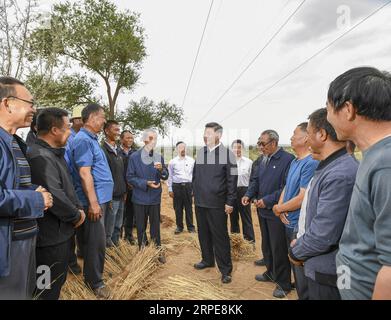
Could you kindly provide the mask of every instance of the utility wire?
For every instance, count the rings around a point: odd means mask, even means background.
[[[272,42],[283,29],[299,10],[303,5],[306,1],[307,0],[303,0],[299,5],[294,11],[280,27],[267,42],[257,54],[243,70],[235,79],[230,85],[217,100],[207,111],[200,119],[196,124],[195,127],[214,109],[225,96],[234,86],[238,81],[259,57],[264,51]]]
[[[390,1],[380,7],[360,21],[353,26],[341,35],[317,52],[308,58],[281,78],[255,96],[244,104],[239,107],[232,112],[221,121],[224,121],[240,110],[244,108],[249,104],[255,100],[269,91],[281,82],[300,69],[306,64],[310,61],[329,48],[338,41],[356,28],[374,15],[387,6],[391,3]]]
[[[204,26],[202,34],[198,47],[197,51],[193,65],[189,79],[187,85],[184,97],[183,98],[182,104],[182,108],[184,107],[189,89],[194,72],[197,62],[200,50],[203,40],[208,23],[211,11],[213,6],[214,0],[212,0],[210,5],[206,20]]]

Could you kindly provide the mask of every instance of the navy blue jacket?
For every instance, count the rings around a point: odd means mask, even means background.
[[[315,281],[322,281],[326,275],[334,275],[335,280],[337,275],[336,266],[336,256],[338,249],[338,245],[342,234],[346,219],[358,167],[357,161],[347,153],[345,147],[331,155],[325,160],[320,163],[318,169],[316,170],[309,190],[306,210],[305,227],[305,231],[304,235],[297,239],[295,246],[289,249],[290,256],[295,260],[304,261],[304,269],[305,275]]]
[[[10,262],[10,248],[12,232],[13,218],[38,218],[43,216],[44,208],[44,200],[40,193],[33,190],[19,190],[18,169],[12,150],[12,142],[13,136],[0,127],[0,277],[4,277],[9,275],[11,267]]]
[[[289,170],[290,164],[294,157],[293,155],[285,151],[282,148],[272,156],[266,167],[262,164],[262,158],[260,159],[259,164],[256,168],[258,170],[258,174],[252,175],[246,196],[252,199],[262,199],[266,206],[266,208],[257,210],[263,218],[274,219],[278,219],[274,214],[272,210],[273,206],[278,203],[281,194],[286,182],[286,178]]]
[[[127,182],[133,186],[132,201],[133,203],[141,205],[157,205],[161,203],[161,196],[162,188],[154,189],[147,186],[147,181],[155,181],[159,184],[161,180],[168,180],[168,171],[164,163],[164,160],[162,156],[154,151],[148,152],[143,148],[130,155],[127,170]],[[161,162],[163,168],[162,172],[154,168],[154,162]]]

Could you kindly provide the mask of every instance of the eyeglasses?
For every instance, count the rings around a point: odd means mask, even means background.
[[[36,107],[37,106],[37,102],[33,100],[32,101],[23,99],[15,96],[8,96],[7,99],[11,99],[10,98],[22,101],[26,103],[31,104],[32,107]]]
[[[269,140],[271,141],[264,143],[266,142],[258,142],[257,145],[260,146],[264,147],[268,145],[272,142],[273,142],[273,140]]]

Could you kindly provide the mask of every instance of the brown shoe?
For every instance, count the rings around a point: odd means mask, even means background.
[[[106,300],[110,298],[110,295],[111,293],[107,286],[104,286],[97,288],[93,290],[94,293],[97,298],[102,299],[106,299]]]

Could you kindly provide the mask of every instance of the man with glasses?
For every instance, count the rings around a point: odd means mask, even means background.
[[[36,240],[38,229],[36,219],[42,217],[44,211],[53,205],[52,195],[41,186],[37,187],[31,183],[31,176],[30,167],[26,159],[26,143],[14,133],[20,128],[29,127],[36,112],[32,96],[23,83],[16,79],[9,77],[0,77],[0,299],[31,299],[35,286],[36,273],[35,252]]]
[[[254,199],[257,208],[259,208],[258,215],[262,237],[262,250],[264,257],[267,270],[264,274],[260,274],[256,276],[256,281],[267,282],[275,282],[277,285],[272,295],[277,298],[284,298],[291,290],[290,263],[287,256],[287,246],[285,238],[285,228],[280,219],[275,216],[272,210],[274,205],[277,204],[282,191],[285,185],[286,179],[290,164],[295,157],[278,146],[279,136],[275,130],[267,130],[262,133],[259,141],[261,150],[263,154],[258,169],[258,173],[251,182],[246,194],[242,199],[242,203],[245,207],[250,204],[250,199]]]

